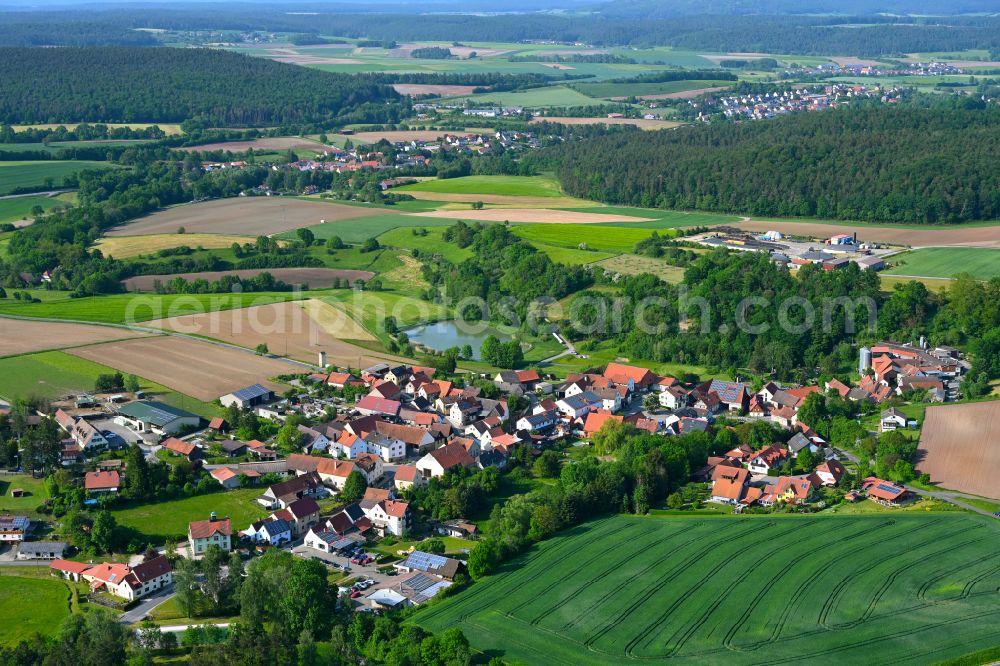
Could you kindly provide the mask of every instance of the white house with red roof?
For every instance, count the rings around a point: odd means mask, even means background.
[[[172,568],[165,556],[159,555],[133,567],[127,564],[117,563],[101,563],[83,571],[78,576],[89,583],[93,592],[106,592],[115,596],[131,601],[141,598],[166,587],[172,583]],[[63,571],[63,569],[56,566],[58,561],[54,561],[51,568]]]
[[[220,519],[213,513],[209,520],[203,521],[194,521],[190,523],[188,532],[190,552],[195,559],[202,556],[210,546],[215,545],[228,553],[232,548],[232,523],[228,517]]]

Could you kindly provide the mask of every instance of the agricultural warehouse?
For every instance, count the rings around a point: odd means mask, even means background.
[[[161,402],[144,400],[128,403],[117,408],[117,416],[116,421],[140,433],[152,433],[160,436],[174,434],[185,428],[198,426],[201,420],[199,416]]]

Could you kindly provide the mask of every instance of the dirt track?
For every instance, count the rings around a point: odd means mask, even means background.
[[[1000,226],[980,227],[956,225],[945,227],[928,225],[928,229],[911,229],[882,226],[851,225],[847,222],[840,224],[832,224],[791,221],[775,221],[751,219],[729,225],[752,231],[766,231],[770,230],[818,238],[828,238],[837,234],[857,233],[859,240],[905,245],[916,247],[931,247],[960,246],[1000,248]]]
[[[151,338],[109,343],[69,350],[71,354],[118,369],[123,372],[135,374],[201,400],[210,401],[235,390],[257,383],[277,389],[282,385],[267,381],[268,377],[301,370],[284,361],[258,356],[206,342],[173,336]]]
[[[942,487],[1000,500],[1000,440],[1000,401],[971,404],[934,406],[927,409],[919,444],[917,471],[929,474],[933,483]]]
[[[384,214],[385,210],[281,197],[238,197],[178,206],[157,212],[112,230],[106,236],[133,236],[153,234],[175,234],[181,226],[189,233],[205,233],[254,236],[275,234],[286,231],[318,224],[323,220],[330,222]]]
[[[64,349],[69,347],[148,336],[149,334],[108,327],[79,324],[19,320],[0,318],[0,357],[47,350]]]
[[[128,291],[151,291],[154,287],[154,283],[158,280],[163,283],[177,277],[190,281],[201,279],[213,282],[226,275],[235,275],[243,279],[250,278],[265,272],[269,273],[276,279],[292,285],[307,285],[311,288],[328,288],[333,286],[335,280],[346,280],[352,284],[357,280],[366,281],[375,275],[371,271],[319,268],[276,268],[272,269],[249,269],[226,271],[138,276],[126,279],[122,283]]]

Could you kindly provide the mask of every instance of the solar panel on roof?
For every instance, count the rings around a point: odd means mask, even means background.
[[[415,551],[408,556],[406,566],[423,570],[443,567],[447,562],[447,558],[439,555],[417,551]]]
[[[877,488],[883,492],[894,493],[898,493],[903,489],[885,484],[878,484]]]

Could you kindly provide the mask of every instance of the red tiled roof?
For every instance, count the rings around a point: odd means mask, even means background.
[[[459,443],[452,443],[428,453],[446,470],[459,466],[471,466],[475,464],[475,460],[471,457],[464,446]]]
[[[94,471],[92,472],[87,472],[85,476],[85,489],[90,490],[106,490],[120,487],[120,474],[116,471]]]
[[[218,534],[225,536],[232,536],[232,530],[231,520],[227,518],[214,520],[196,521],[189,523],[189,533],[192,538],[199,539],[211,538],[213,535]]]
[[[609,420],[613,420],[622,423],[625,417],[619,415],[617,416],[608,410],[601,409],[592,411],[587,414],[586,420],[584,426],[584,432],[588,434],[593,434],[599,431],[602,426]]]
[[[54,570],[62,571],[76,574],[80,574],[87,570],[90,566],[89,564],[61,559],[55,559],[50,563],[50,568]]]
[[[412,465],[401,465],[396,468],[394,479],[395,481],[412,482],[416,479],[417,471],[416,467]]]
[[[164,448],[188,457],[197,447],[194,444],[180,440],[176,438],[170,437],[163,444]]]

